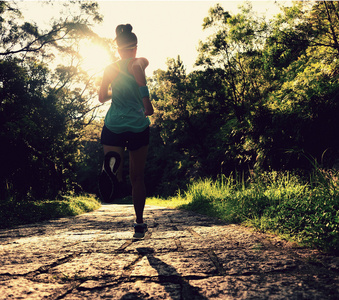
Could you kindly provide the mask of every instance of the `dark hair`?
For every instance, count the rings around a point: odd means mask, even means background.
[[[120,50],[121,49],[125,49],[132,48],[136,46],[138,41],[136,36],[132,31],[133,27],[129,24],[125,24],[127,25],[118,25],[116,29],[116,39],[115,39]]]

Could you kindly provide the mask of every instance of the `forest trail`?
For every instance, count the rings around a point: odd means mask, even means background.
[[[96,211],[71,218],[66,218],[0,231],[0,299],[171,299],[322,299],[338,299],[339,291],[339,257],[322,254],[315,250],[301,248],[270,235],[258,233],[237,225],[229,225],[214,219],[191,212],[156,207],[146,206],[145,215],[150,231],[144,240],[133,242],[132,237],[132,227],[134,211],[132,205],[104,205]]]

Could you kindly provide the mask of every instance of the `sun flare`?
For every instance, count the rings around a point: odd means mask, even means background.
[[[83,60],[82,63],[82,68],[90,74],[94,74],[99,75],[102,73],[106,66],[110,64],[110,56],[107,50],[102,46],[89,42],[85,42],[80,45],[80,50],[79,52]]]

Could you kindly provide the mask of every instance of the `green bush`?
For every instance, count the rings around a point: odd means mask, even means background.
[[[265,213],[266,229],[272,229],[278,232],[293,236],[299,241],[307,245],[314,246],[327,250],[339,251],[339,195],[333,196],[321,194],[318,189],[314,189],[305,194],[303,198],[286,201],[277,206],[270,207]]]
[[[8,228],[17,225],[32,223],[63,217],[73,216],[94,210],[100,207],[101,204],[93,197],[81,196],[74,197],[70,196],[65,196],[58,200],[50,200],[38,202],[30,201],[15,201],[15,199],[10,199],[0,204],[0,228]]]
[[[311,178],[311,184],[303,181],[298,177],[289,173],[281,173],[273,172],[252,176],[248,182],[231,177],[227,178],[223,177],[215,182],[210,179],[200,180],[189,185],[184,195],[185,201],[180,194],[181,202],[180,208],[187,209],[222,219],[230,223],[241,223],[252,226],[262,231],[274,232],[286,236],[302,244],[329,251],[339,252],[339,192],[337,180],[338,174],[316,170],[316,174]],[[174,196],[170,201],[176,201]]]

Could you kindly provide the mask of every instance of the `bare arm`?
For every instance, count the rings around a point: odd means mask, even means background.
[[[133,60],[132,60],[129,66],[128,65],[129,71],[134,77],[135,77],[136,81],[139,86],[144,86],[146,85],[146,81],[145,70],[149,63],[147,59],[145,58],[137,58]]]
[[[136,81],[140,88],[141,87],[145,87],[146,85],[146,79],[145,70],[149,63],[147,59],[145,58],[137,58],[133,60],[132,60],[129,66],[128,67],[130,73],[134,76]],[[145,109],[145,115],[148,116],[153,114],[154,112],[153,106],[149,98],[149,96],[145,96],[142,100],[143,100],[143,104]]]
[[[109,86],[116,77],[117,75],[117,71],[112,64],[105,69],[101,85],[99,91],[99,100],[102,104],[103,103],[111,99],[112,97],[112,91],[109,91]]]

